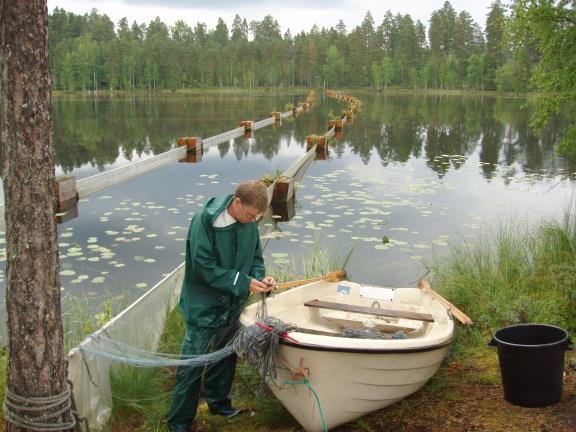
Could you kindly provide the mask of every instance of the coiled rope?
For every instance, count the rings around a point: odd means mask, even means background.
[[[42,397],[25,397],[18,395],[6,387],[5,398],[3,405],[3,414],[6,421],[18,427],[38,431],[54,432],[71,430],[75,428],[76,424],[76,418],[73,412],[71,398],[72,394],[69,384],[64,391],[57,395]],[[70,421],[63,420],[66,417],[70,417]]]

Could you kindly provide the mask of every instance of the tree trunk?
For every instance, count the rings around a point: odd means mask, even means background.
[[[19,409],[32,398],[62,395],[66,389],[67,367],[63,351],[63,333],[61,315],[57,239],[54,212],[54,156],[51,126],[51,81],[48,63],[47,14],[46,0],[0,0],[0,51],[1,73],[0,81],[2,109],[1,124],[2,159],[0,164],[4,182],[7,256],[6,267],[6,299],[8,326],[8,368],[7,391],[29,400],[13,410],[17,415],[26,416],[31,412]],[[70,409],[63,414],[42,421],[62,425],[70,419]],[[7,431],[35,430],[33,426],[23,427],[7,421]],[[65,400],[62,404],[43,413],[48,414],[56,413],[69,401]]]

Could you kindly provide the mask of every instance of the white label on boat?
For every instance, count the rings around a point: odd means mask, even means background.
[[[340,294],[349,295],[350,293],[350,287],[345,285],[337,285],[337,293]]]
[[[389,301],[393,301],[395,289],[393,289],[373,286],[362,285],[360,289],[360,296],[368,298]]]

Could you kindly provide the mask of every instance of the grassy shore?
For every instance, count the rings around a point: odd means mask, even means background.
[[[136,96],[149,97],[150,95],[159,96],[172,96],[176,95],[180,96],[193,95],[212,95],[275,96],[305,95],[309,93],[311,89],[307,87],[280,87],[274,88],[268,87],[246,88],[216,87],[214,88],[195,88],[167,89],[149,90],[145,89],[139,90],[110,90],[105,89],[96,91],[75,91],[71,92],[58,90],[52,90],[52,96],[58,98],[114,97],[123,98]]]
[[[462,432],[466,431],[509,432],[576,431],[576,357],[572,351],[567,352],[563,399],[560,403],[546,408],[522,408],[504,402],[496,352],[486,344],[494,331],[505,326],[525,322],[550,323],[564,328],[572,335],[576,334],[576,215],[573,205],[560,221],[545,221],[536,226],[520,228],[521,224],[511,224],[494,229],[493,234],[476,241],[452,247],[450,253],[429,263],[429,277],[434,288],[466,312],[475,322],[474,327],[458,328],[452,352],[439,371],[421,391],[399,403],[337,428],[337,432]],[[114,409],[110,431],[165,431],[164,416],[168,412],[175,373],[174,369],[141,369],[122,366],[113,374]],[[300,427],[278,401],[263,387],[257,372],[241,362],[238,367],[233,394],[236,405],[250,409],[250,414],[230,421],[209,415],[205,404],[200,405],[195,428],[197,432],[300,431]],[[176,310],[170,314],[160,349],[165,352],[178,352],[184,327],[180,313]],[[309,262],[308,274],[324,274],[339,265],[317,249]],[[294,277],[291,269],[285,269],[277,275],[284,279]],[[5,355],[1,367],[5,370]]]
[[[273,96],[305,95],[314,89],[318,94],[322,94],[322,89],[310,87],[267,87],[245,88],[215,87],[213,88],[190,88],[149,90],[145,89],[128,91],[103,89],[96,92],[92,91],[75,91],[71,92],[58,90],[52,90],[52,96],[56,98],[63,98],[110,97],[124,98],[137,96],[176,95],[182,96],[197,95],[232,95]],[[517,97],[524,98],[535,94],[533,93],[518,93],[464,89],[423,89],[399,88],[391,87],[387,89],[377,89],[366,87],[344,88],[338,89],[339,93],[347,94],[385,94],[426,95],[447,95],[480,97],[484,96],[501,97]]]
[[[475,326],[458,329],[453,351],[436,376],[419,392],[394,406],[370,414],[352,423],[336,428],[339,432],[362,431],[394,432],[481,431],[552,431],[564,432],[576,430],[576,357],[570,351],[567,356],[565,394],[561,403],[545,408],[520,408],[507,403],[503,399],[496,351],[486,345],[494,331],[508,325],[526,322],[550,323],[564,328],[572,334],[576,333],[576,216],[573,209],[566,211],[563,221],[549,221],[524,229],[517,225],[501,226],[493,235],[474,242],[452,247],[448,256],[439,257],[429,264],[429,275],[434,287],[469,314],[475,322]],[[150,371],[122,367],[114,378],[115,405],[112,429],[116,431],[135,430],[149,431],[164,430],[163,417],[169,409],[170,393],[174,380],[174,370]],[[210,416],[204,403],[199,407],[195,431],[297,431],[301,429],[279,402],[264,388],[257,373],[242,362],[238,368],[234,392],[235,404],[250,409],[250,414],[231,421]],[[162,344],[163,351],[178,352],[183,326],[179,312],[171,313]],[[325,272],[327,268],[320,263],[327,257],[316,250],[311,271]],[[284,272],[283,277],[290,277],[289,272]],[[136,381],[141,392],[136,392]]]
[[[493,231],[493,235],[453,248],[449,257],[438,258],[428,266],[434,286],[441,288],[443,294],[473,317],[475,326],[460,332],[456,348],[479,349],[485,346],[485,338],[497,329],[512,324],[533,322],[553,324],[564,328],[573,334],[576,330],[576,205],[566,210],[561,221],[543,221],[538,226],[522,228],[523,224],[512,222],[508,225],[499,227]]]

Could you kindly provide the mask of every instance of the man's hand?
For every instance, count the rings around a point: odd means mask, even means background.
[[[252,293],[261,293],[270,291],[273,287],[268,285],[267,284],[262,281],[262,282],[255,279],[252,279],[249,286],[249,291]]]
[[[268,276],[263,279],[262,278],[262,282],[272,289],[275,289],[277,284],[273,277],[269,276]]]

